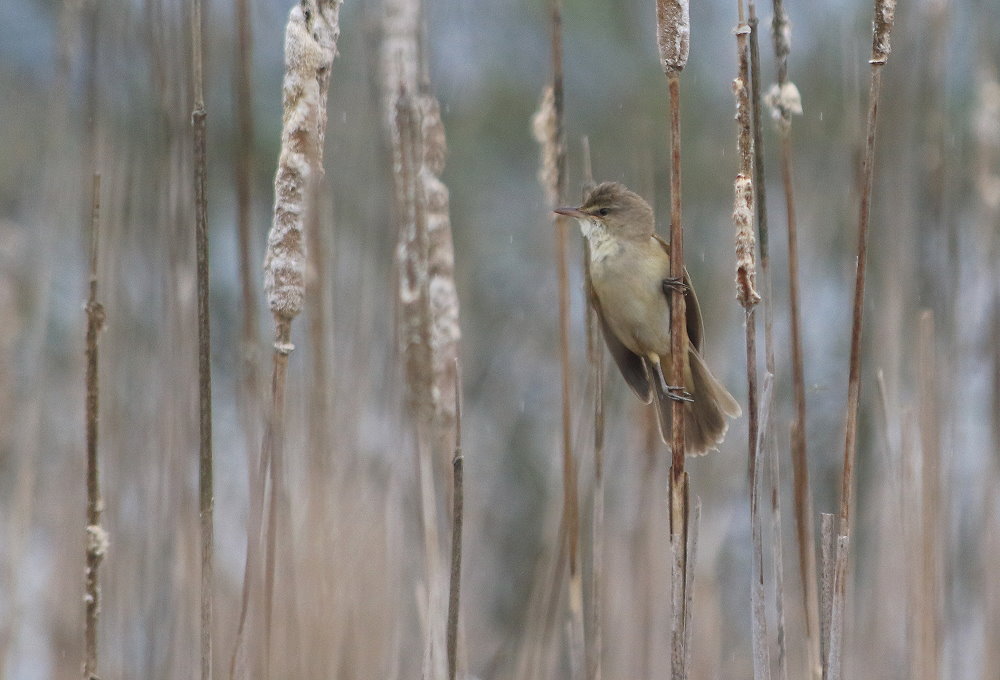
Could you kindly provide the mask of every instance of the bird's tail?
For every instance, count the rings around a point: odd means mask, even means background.
[[[712,374],[699,353],[693,348],[688,349],[689,366],[684,387],[691,395],[694,401],[684,405],[685,417],[685,449],[688,456],[701,455],[716,448],[723,440],[728,428],[728,419],[741,416],[741,408],[729,392]],[[669,445],[671,433],[671,397],[662,390],[659,380],[654,378],[650,381],[654,385],[656,396],[654,402],[657,412],[661,438]]]

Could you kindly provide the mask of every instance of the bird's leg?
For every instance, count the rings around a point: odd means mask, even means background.
[[[683,279],[683,277],[665,277],[661,283],[663,292],[669,296],[672,291],[677,291],[686,294],[689,288],[688,284]]]
[[[654,367],[655,373],[662,391],[671,399],[677,401],[692,403],[694,400],[691,394],[685,390],[683,385],[668,385],[665,379],[662,369],[659,356],[655,354],[650,354],[649,359]]]

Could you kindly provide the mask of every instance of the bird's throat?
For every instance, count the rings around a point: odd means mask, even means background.
[[[604,225],[596,220],[588,219],[578,220],[581,232],[588,242],[591,262],[600,263],[609,257],[620,252],[622,247],[618,239],[612,236]]]

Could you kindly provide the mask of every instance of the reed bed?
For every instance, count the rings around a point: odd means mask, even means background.
[[[732,4],[635,1],[613,8],[545,2],[489,17],[453,1],[388,0],[380,6],[313,0],[282,7],[241,0],[231,10],[155,1],[114,10],[100,3],[0,8],[0,87],[19,96],[1,98],[0,229],[0,568],[0,677],[448,678],[492,680],[546,678],[993,678],[1000,595],[990,570],[999,559],[1000,289],[997,284],[1000,147],[997,8],[984,6],[975,18],[945,3],[926,8],[860,2],[799,16],[776,0],[770,22],[756,2],[738,3],[737,80],[732,92]],[[705,315],[707,360],[733,394],[748,379],[744,411],[717,453],[685,460],[681,431],[668,449],[605,355],[576,228],[549,213],[603,179],[641,189],[672,238],[672,271],[690,270]],[[739,305],[732,291],[732,222],[736,222]],[[733,144],[732,93],[737,95],[738,144]]]

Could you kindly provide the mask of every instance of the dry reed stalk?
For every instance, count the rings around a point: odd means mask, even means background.
[[[921,466],[921,537],[918,617],[916,622],[919,633],[915,642],[919,651],[918,676],[929,680],[939,677],[941,628],[941,556],[948,547],[944,544],[942,530],[947,525],[942,519],[940,456],[940,437],[937,412],[936,394],[940,384],[936,361],[934,316],[930,310],[923,310],[919,320],[919,403]]]
[[[835,558],[836,548],[834,531],[835,515],[828,513],[821,513],[821,563],[820,586],[818,595],[819,615],[820,649],[822,664],[822,680],[828,680],[829,654],[830,634],[835,572]]]
[[[604,357],[602,340],[592,300],[593,292],[589,270],[589,242],[585,240],[583,254],[584,258],[585,288],[588,300],[587,313],[587,353],[594,393],[594,460],[593,503],[591,523],[591,569],[588,589],[589,607],[584,628],[584,642],[587,680],[600,680],[603,672],[603,660],[602,656],[603,638],[601,598],[603,593],[604,509],[604,482],[603,478],[605,425],[604,410]],[[592,169],[589,141],[587,137],[582,138],[583,173],[584,183],[583,191],[584,197],[595,184]]]
[[[572,440],[570,342],[570,306],[567,243],[568,219],[563,215],[550,213],[555,230],[555,252],[559,305],[559,346],[560,350],[563,501],[563,524],[565,532],[569,596],[569,640],[572,677],[579,677],[580,669],[585,666],[582,574],[579,543],[580,528],[577,469]],[[551,72],[551,83],[544,89],[539,109],[532,121],[533,133],[540,147],[539,179],[551,209],[566,202],[567,187],[562,50],[562,0],[549,0],[549,25]]]
[[[784,594],[783,547],[780,496],[780,470],[778,453],[774,435],[770,433],[765,442],[771,479],[770,493],[771,497],[771,520],[772,566],[775,589],[775,618],[777,630],[778,655],[777,664],[779,680],[788,680],[787,663],[787,648],[784,611]],[[774,396],[773,392],[766,394],[764,409],[772,412]],[[764,427],[771,433],[771,425],[769,421]],[[765,379],[773,381],[773,376],[769,374]]]
[[[891,49],[890,34],[894,18],[895,0],[875,0],[872,52],[870,62],[871,68],[866,143],[862,169],[862,190],[859,215],[858,246],[853,312],[844,458],[843,482],[841,495],[840,518],[846,524],[841,528],[850,533],[850,516],[853,488],[853,471],[856,452],[857,424],[857,413],[860,396],[861,342],[864,294],[870,209],[874,170],[875,139],[879,96],[881,84],[881,69],[885,64]]]
[[[416,430],[427,583],[428,618],[426,622],[425,672],[439,677],[447,673],[447,594],[444,584],[446,577],[441,564],[435,484],[436,471],[454,445],[456,385],[453,374],[460,336],[458,299],[454,279],[454,262],[448,189],[440,179],[448,153],[438,100],[429,93],[426,76],[417,84],[416,73],[397,63],[395,72],[385,60],[420,54],[420,3],[396,2],[387,4],[384,20],[383,67],[387,87],[396,93],[389,98],[395,112],[390,128],[394,165],[394,189],[399,223],[396,252],[398,296],[396,333],[405,373],[405,401]]]
[[[270,470],[270,488],[265,566],[264,620],[265,632],[265,677],[270,675],[270,647],[278,534],[287,542],[292,538],[285,525],[287,519],[283,456],[285,381],[289,354],[295,349],[291,339],[291,323],[301,310],[305,292],[304,228],[309,210],[310,187],[323,177],[322,155],[326,124],[326,104],[331,68],[339,35],[340,0],[307,0],[291,9],[285,33],[285,73],[283,81],[283,113],[281,147],[275,181],[274,217],[267,245],[264,286],[274,321],[271,404],[262,450],[262,466]],[[238,638],[237,649],[244,642]]]
[[[453,472],[451,557],[447,633],[448,680],[455,680],[457,675],[457,660],[462,548],[462,536],[464,516],[464,460],[461,436],[461,380],[459,363],[457,359],[454,364],[455,398],[455,445],[453,459]]]
[[[760,270],[763,288],[765,363],[766,371],[772,375],[776,374],[773,340],[773,297],[769,255],[769,236],[767,207],[761,106],[761,85],[758,30],[758,19],[754,0],[747,0],[747,22],[749,27],[750,95],[752,106],[753,160],[753,179],[756,192],[755,210],[757,221],[758,244],[760,256]]]
[[[853,312],[845,434],[844,461],[837,544],[836,569],[830,627],[829,657],[826,676],[829,680],[839,680],[842,646],[841,636],[847,604],[847,568],[851,529],[851,511],[856,451],[858,409],[860,396],[861,344],[865,281],[871,197],[873,183],[875,140],[882,67],[886,62],[891,49],[890,34],[894,18],[895,0],[875,0],[872,49],[870,62],[871,68],[866,143],[862,169],[862,188],[859,215],[858,243]]]
[[[191,0],[192,81],[194,92],[194,101],[191,117],[193,130],[194,188],[198,340],[199,408],[199,512],[201,543],[201,574],[200,633],[201,679],[208,680],[212,677],[212,662],[214,513],[212,435],[210,309],[207,203],[206,113],[203,89],[202,29],[201,0]]]
[[[684,275],[683,244],[680,115],[680,75],[687,62],[690,42],[689,4],[687,0],[656,0],[657,40],[661,65],[667,78],[670,110],[669,138],[670,142],[671,227],[670,234],[670,274],[677,280],[682,280]],[[688,484],[685,470],[684,411],[682,402],[674,400],[671,404],[672,430],[671,434],[670,513],[670,533],[674,556],[672,575],[672,639],[671,652],[672,678],[682,680],[687,677],[686,657],[685,605],[688,601],[685,589],[687,571],[688,503]],[[672,292],[670,301],[671,359],[669,370],[671,384],[682,386],[686,353],[686,339],[681,329],[685,328],[685,298],[680,286],[676,286]]]
[[[902,525],[903,551],[905,555],[919,555],[923,548],[921,528],[922,515],[920,509],[922,501],[919,475],[920,453],[914,438],[919,435],[919,426],[912,406],[904,407],[901,419],[901,487],[900,510]],[[919,677],[919,670],[922,659],[920,640],[922,577],[921,569],[906,569],[904,578],[906,594],[904,648],[907,652],[902,677]]]
[[[694,581],[701,512],[701,503],[700,498],[696,496],[693,508],[690,514],[689,521],[688,542],[686,548],[686,554],[687,564],[684,587],[685,595],[683,627],[685,635],[684,646],[684,669],[691,669],[691,663],[693,628],[692,624]]]
[[[86,390],[85,413],[87,470],[86,474],[87,508],[85,586],[84,600],[85,606],[85,642],[83,672],[85,680],[98,679],[98,629],[101,607],[101,590],[99,576],[99,567],[109,547],[108,535],[101,523],[104,502],[101,494],[98,443],[99,386],[98,381],[98,338],[105,320],[104,307],[97,299],[98,287],[98,253],[100,214],[101,175],[96,173],[92,177],[91,223],[89,238],[89,268],[88,297],[85,309],[87,317],[86,344]]]
[[[251,148],[254,135],[251,72],[252,52],[252,24],[247,0],[236,0],[234,4],[234,17],[237,33],[234,80],[235,100],[235,116],[241,141],[235,148],[236,203],[237,209],[237,233],[242,320],[239,356],[240,388],[237,396],[242,427],[245,436],[250,507],[241,601],[237,627],[236,640],[241,640],[249,609],[253,575],[254,549],[259,541],[260,527],[253,519],[260,516],[263,492],[256,492],[263,474],[257,443],[258,439],[259,377],[257,359],[258,300],[254,289],[251,240],[252,199],[251,194],[253,168]],[[234,646],[230,667],[230,678],[236,678],[237,650]]]
[[[255,467],[253,423],[257,405],[259,378],[255,352],[257,345],[258,303],[253,284],[254,271],[251,240],[253,159],[252,154],[255,125],[253,116],[251,71],[252,53],[252,24],[247,0],[235,0],[234,7],[237,36],[234,79],[236,124],[241,142],[235,145],[235,166],[238,252],[242,319],[239,363],[241,380],[242,420],[247,439],[248,468],[252,471]]]
[[[771,675],[770,654],[768,648],[768,633],[765,606],[765,585],[764,580],[762,523],[760,517],[760,508],[764,492],[763,482],[765,461],[764,454],[770,434],[773,398],[773,376],[768,373],[765,377],[763,386],[759,428],[754,459],[754,468],[751,476],[750,507],[752,546],[751,595],[752,621],[752,651],[755,680],[769,680]]]
[[[841,525],[836,540],[835,556],[833,563],[833,574],[829,628],[828,658],[824,680],[842,680],[844,661],[843,646],[843,632],[846,604],[846,600],[848,553],[850,536]]]
[[[772,38],[777,66],[777,84],[773,86],[767,98],[780,134],[781,168],[785,201],[788,248],[789,304],[791,343],[792,379],[795,402],[795,425],[792,430],[792,454],[796,526],[799,560],[799,568],[806,628],[807,660],[810,674],[815,678],[821,673],[818,628],[818,598],[816,584],[816,566],[812,498],[809,481],[807,453],[806,402],[800,319],[797,230],[793,177],[793,160],[791,130],[792,116],[802,114],[801,101],[797,88],[788,78],[791,28],[782,0],[773,0]]]
[[[764,601],[763,566],[763,545],[760,509],[762,463],[757,386],[757,367],[755,309],[761,298],[756,290],[755,241],[753,226],[754,187],[753,180],[753,138],[751,128],[750,76],[748,40],[751,30],[745,19],[743,1],[738,1],[739,24],[736,29],[738,72],[732,86],[736,102],[737,139],[739,170],[734,183],[734,203],[733,220],[736,231],[736,296],[745,313],[745,333],[748,398],[748,466],[750,477],[750,517],[753,552],[751,592],[753,660],[755,680],[770,679],[770,661],[767,646],[767,626]]]

